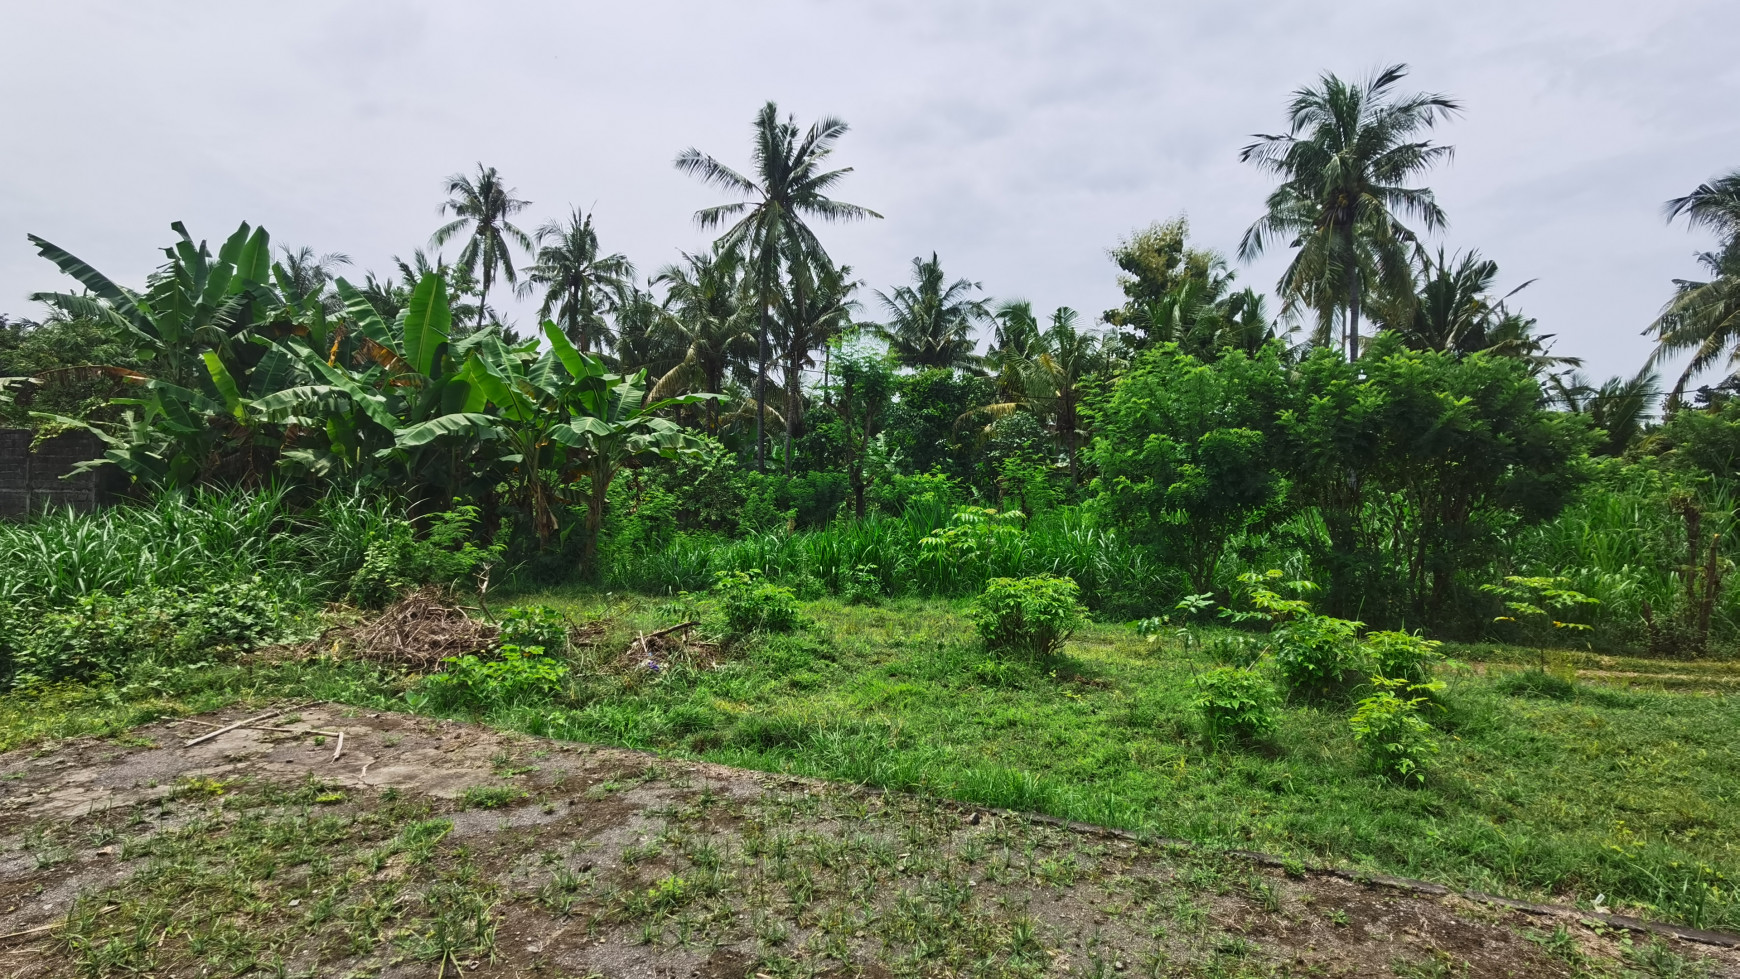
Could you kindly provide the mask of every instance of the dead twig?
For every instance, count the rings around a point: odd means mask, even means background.
[[[51,931],[63,927],[68,923],[68,919],[62,918],[61,920],[33,928],[7,934],[0,936],[0,943]],[[120,905],[111,905],[99,910],[97,914],[105,914],[116,910]]]
[[[642,655],[651,656],[650,640],[661,638],[675,632],[688,630],[699,624],[697,621],[688,621],[650,633],[637,633],[638,638],[632,648],[638,647]]]
[[[236,729],[256,724],[261,721],[286,713],[293,708],[284,708],[273,711],[220,728],[185,743],[183,747],[191,747],[212,739]]]

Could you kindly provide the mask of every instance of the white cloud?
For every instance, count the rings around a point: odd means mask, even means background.
[[[485,160],[535,203],[526,226],[595,202],[605,243],[650,269],[704,243],[690,216],[714,194],[671,170],[671,157],[689,144],[742,163],[751,114],[770,97],[805,121],[827,112],[851,121],[839,161],[857,167],[840,196],[882,210],[888,220],[826,231],[831,250],[881,289],[904,279],[911,256],[939,251],[949,272],[983,281],[990,293],[1098,312],[1118,300],[1106,247],[1134,227],[1187,210],[1200,242],[1230,251],[1258,210],[1267,182],[1235,159],[1250,133],[1278,129],[1287,92],[1327,69],[1354,75],[1395,60],[1414,64],[1413,84],[1463,97],[1469,113],[1442,132],[1459,157],[1431,180],[1452,219],[1447,245],[1480,248],[1499,261],[1509,284],[1536,278],[1522,305],[1599,374],[1630,372],[1648,351],[1639,335],[1703,240],[1662,223],[1659,203],[1740,162],[1739,75],[1728,49],[1740,26],[1740,7],[1715,0],[1420,4],[1258,2],[1229,6],[1141,2],[645,2],[629,5],[534,3],[63,3],[11,5],[0,17],[0,128],[11,135],[0,196],[0,309],[27,313],[26,293],[60,284],[23,238],[38,232],[120,276],[137,279],[151,267],[174,219],[217,239],[244,219],[267,224],[278,241],[346,251],[376,270],[422,244],[437,222],[441,177]],[[1240,273],[1267,288],[1281,265],[1277,256]]]

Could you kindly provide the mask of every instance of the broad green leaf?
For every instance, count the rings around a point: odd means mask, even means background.
[[[395,435],[395,444],[403,449],[424,445],[446,436],[492,438],[499,434],[497,418],[479,413],[457,413],[437,417],[402,429]]]
[[[403,325],[403,353],[414,370],[426,377],[431,376],[435,358],[441,344],[447,342],[451,328],[451,311],[443,278],[436,273],[428,273],[417,283],[406,308]]]
[[[51,243],[35,235],[29,235],[28,239],[35,245],[41,256],[54,263],[64,273],[71,276],[96,296],[111,304],[125,317],[137,317],[141,322],[135,324],[135,329],[144,329],[149,323],[135,304],[133,296],[82,260]],[[35,300],[38,295],[54,295],[45,293],[31,296]],[[154,328],[150,334],[156,335]]]
[[[245,407],[238,385],[215,351],[207,351],[202,356],[206,367],[215,387],[224,400],[226,408],[238,421],[245,421]]]
[[[360,334],[388,349],[393,349],[394,342],[388,327],[362,293],[341,277],[334,282],[335,289],[344,303],[345,310]]]

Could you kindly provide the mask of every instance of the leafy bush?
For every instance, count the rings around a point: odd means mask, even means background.
[[[1278,631],[1274,657],[1276,672],[1290,691],[1309,697],[1340,697],[1368,665],[1367,659],[1355,638],[1361,622],[1308,613]]]
[[[372,608],[382,607],[407,591],[428,584],[451,586],[470,577],[498,561],[506,546],[505,540],[483,549],[470,542],[479,515],[476,506],[459,506],[448,512],[434,515],[426,535],[419,538],[410,522],[395,521],[369,543],[362,565],[350,579],[349,597],[359,605]]]
[[[407,700],[414,708],[453,709],[481,712],[547,701],[560,693],[569,671],[567,665],[547,655],[543,647],[502,644],[495,651],[496,659],[469,655],[445,659],[443,671],[426,677],[407,693]]]
[[[504,646],[537,647],[558,656],[567,653],[568,637],[566,621],[562,613],[552,608],[540,605],[510,607],[504,610],[498,625],[499,630],[498,643]]]
[[[882,585],[878,569],[873,565],[859,565],[847,574],[842,584],[840,598],[851,604],[874,604],[881,600],[882,594]]]
[[[176,661],[200,654],[242,651],[270,642],[281,633],[285,617],[281,601],[257,578],[196,589],[141,589],[114,596],[98,593],[82,597],[71,607],[42,614],[24,633],[13,654],[14,681],[25,685],[117,673],[147,655]]]
[[[1240,591],[1234,607],[1222,608],[1221,616],[1237,623],[1266,623],[1274,636],[1274,660],[1276,672],[1289,692],[1310,697],[1334,696],[1345,692],[1349,683],[1367,664],[1368,658],[1355,639],[1363,623],[1313,613],[1309,602],[1299,597],[1287,598],[1275,589],[1284,587],[1298,595],[1315,591],[1318,586],[1307,580],[1286,580],[1283,571],[1271,570],[1263,573],[1249,572],[1239,575]]]
[[[1383,775],[1405,784],[1424,785],[1426,763],[1440,749],[1431,735],[1432,728],[1420,715],[1422,706],[1430,703],[1430,696],[1442,688],[1440,683],[1414,684],[1407,681],[1378,676],[1370,678],[1375,692],[1359,701],[1350,723],[1356,741],[1366,752],[1374,768]],[[1399,696],[1398,691],[1412,696]]]
[[[1198,676],[1195,681],[1197,693],[1192,706],[1201,714],[1209,739],[1217,743],[1258,741],[1272,733],[1276,723],[1274,712],[1277,697],[1269,680],[1257,671],[1247,667],[1219,667]]]
[[[1055,655],[1082,621],[1086,610],[1078,601],[1079,589],[1074,580],[1050,576],[1037,576],[1022,578],[993,578],[973,604],[971,616],[989,652],[1042,658]]]
[[[1416,684],[1422,684],[1431,680],[1435,664],[1444,659],[1439,650],[1440,642],[1426,639],[1419,635],[1400,631],[1375,631],[1366,634],[1362,642],[1367,652],[1371,657],[1378,675],[1394,679],[1401,679]]]
[[[757,572],[750,571],[718,572],[715,589],[720,595],[728,627],[733,634],[742,635],[757,631],[784,632],[794,629],[798,623],[797,601],[791,589],[765,582]]]

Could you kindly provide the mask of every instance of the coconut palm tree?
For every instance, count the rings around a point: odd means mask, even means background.
[[[1587,415],[1594,426],[1603,430],[1608,436],[1593,454],[1619,456],[1643,433],[1644,427],[1661,397],[1660,381],[1657,375],[1647,366],[1630,378],[1614,376],[1596,387],[1579,373],[1569,372],[1550,376],[1547,384],[1550,400],[1571,412]]]
[[[576,207],[566,221],[553,220],[538,228],[535,238],[540,247],[531,266],[527,268],[526,292],[540,285],[545,289],[539,313],[540,320],[552,318],[583,354],[591,350],[590,341],[596,336],[600,349],[604,348],[608,328],[600,312],[615,297],[621,295],[636,273],[633,264],[621,253],[602,255],[592,217]]]
[[[754,350],[755,340],[752,325],[755,315],[755,304],[746,301],[741,254],[718,248],[702,255],[683,254],[683,263],[667,265],[654,276],[653,283],[666,286],[667,328],[683,350],[681,362],[661,377],[653,395],[663,397],[690,390],[723,394],[728,373]],[[707,429],[717,437],[719,430],[719,406],[717,398],[708,404]]]
[[[814,364],[814,352],[827,349],[828,342],[850,328],[858,304],[851,296],[862,283],[852,278],[851,267],[805,261],[793,255],[787,262],[788,284],[782,293],[776,329],[784,375],[784,462],[786,473],[790,473],[792,441],[802,422],[803,410],[801,380],[803,368]]]
[[[914,285],[897,287],[892,294],[876,293],[889,316],[888,322],[876,326],[874,331],[888,342],[898,362],[907,367],[967,367],[977,363],[972,332],[976,324],[990,316],[982,300],[970,298],[970,293],[983,288],[980,284],[963,278],[947,283],[937,255],[934,251],[929,261],[916,257],[912,261]]]
[[[1692,228],[1704,227],[1716,232],[1722,241],[1719,250],[1700,253],[1697,258],[1709,275],[1703,280],[1675,280],[1675,295],[1645,333],[1654,335],[1658,344],[1650,360],[1651,367],[1688,350],[1693,354],[1669,395],[1677,402],[1691,378],[1725,359],[1731,369],[1740,363],[1740,168],[1695,189],[1692,193],[1668,202],[1665,207],[1669,221],[1684,216]]]
[[[1005,402],[1014,402],[1023,396],[1035,363],[1043,349],[1041,331],[1030,302],[1018,299],[1001,302],[991,313],[996,324],[984,362],[995,381],[998,395]]]
[[[323,310],[328,313],[335,313],[342,308],[342,301],[329,289],[340,267],[351,265],[352,261],[347,254],[335,252],[316,255],[312,249],[306,246],[293,250],[286,246],[280,248],[282,259],[273,266],[274,278],[280,294],[287,303],[298,306],[311,297],[317,298]]]
[[[776,103],[769,101],[754,119],[753,177],[746,176],[693,147],[681,152],[674,163],[677,169],[746,199],[702,209],[696,213],[697,224],[706,229],[726,227],[720,240],[727,248],[741,251],[749,261],[760,317],[758,336],[756,390],[757,467],[764,470],[766,443],[764,420],[769,328],[779,283],[781,258],[797,252],[827,264],[826,252],[806,220],[843,221],[882,216],[864,207],[834,200],[827,195],[853,168],[827,170],[824,165],[848,127],[843,120],[827,116],[801,132],[793,116],[780,122]]]
[[[1079,314],[1068,306],[1055,309],[1046,328],[1028,336],[1030,309],[1024,301],[1004,305],[999,311],[1010,322],[998,331],[1004,335],[995,348],[998,359],[1004,362],[998,377],[1009,376],[1010,382],[998,386],[1004,400],[966,412],[957,419],[956,426],[988,416],[992,423],[984,427],[984,434],[989,434],[996,421],[1022,410],[1030,413],[1052,431],[1067,462],[1072,482],[1079,482],[1079,451],[1087,436],[1081,410],[1090,376],[1112,366],[1111,347],[1102,335],[1078,329]],[[1027,351],[1025,364],[1014,366],[1023,345]]]
[[[534,247],[531,237],[508,220],[531,203],[514,197],[512,189],[504,186],[496,170],[479,163],[476,179],[458,172],[447,178],[446,191],[450,196],[442,206],[441,213],[454,215],[455,219],[435,231],[430,242],[435,248],[465,234],[465,243],[456,263],[468,272],[479,276],[480,285],[477,329],[483,328],[487,307],[487,295],[498,272],[511,284],[518,282],[510,246],[517,245],[529,253]]]
[[[1297,90],[1289,107],[1289,132],[1263,136],[1241,150],[1240,159],[1282,179],[1267,201],[1267,212],[1246,231],[1239,248],[1240,259],[1251,261],[1279,242],[1297,250],[1278,283],[1280,292],[1291,302],[1316,311],[1326,323],[1337,308],[1345,311],[1344,342],[1350,359],[1358,356],[1360,307],[1365,290],[1374,286],[1402,293],[1409,279],[1408,252],[1418,249],[1418,235],[1401,220],[1411,216],[1428,232],[1442,227],[1447,220],[1429,188],[1408,186],[1432,166],[1451,157],[1453,148],[1419,138],[1441,120],[1460,111],[1460,102],[1440,94],[1399,95],[1392,90],[1409,69],[1396,64],[1355,85],[1326,73],[1316,86]]]

